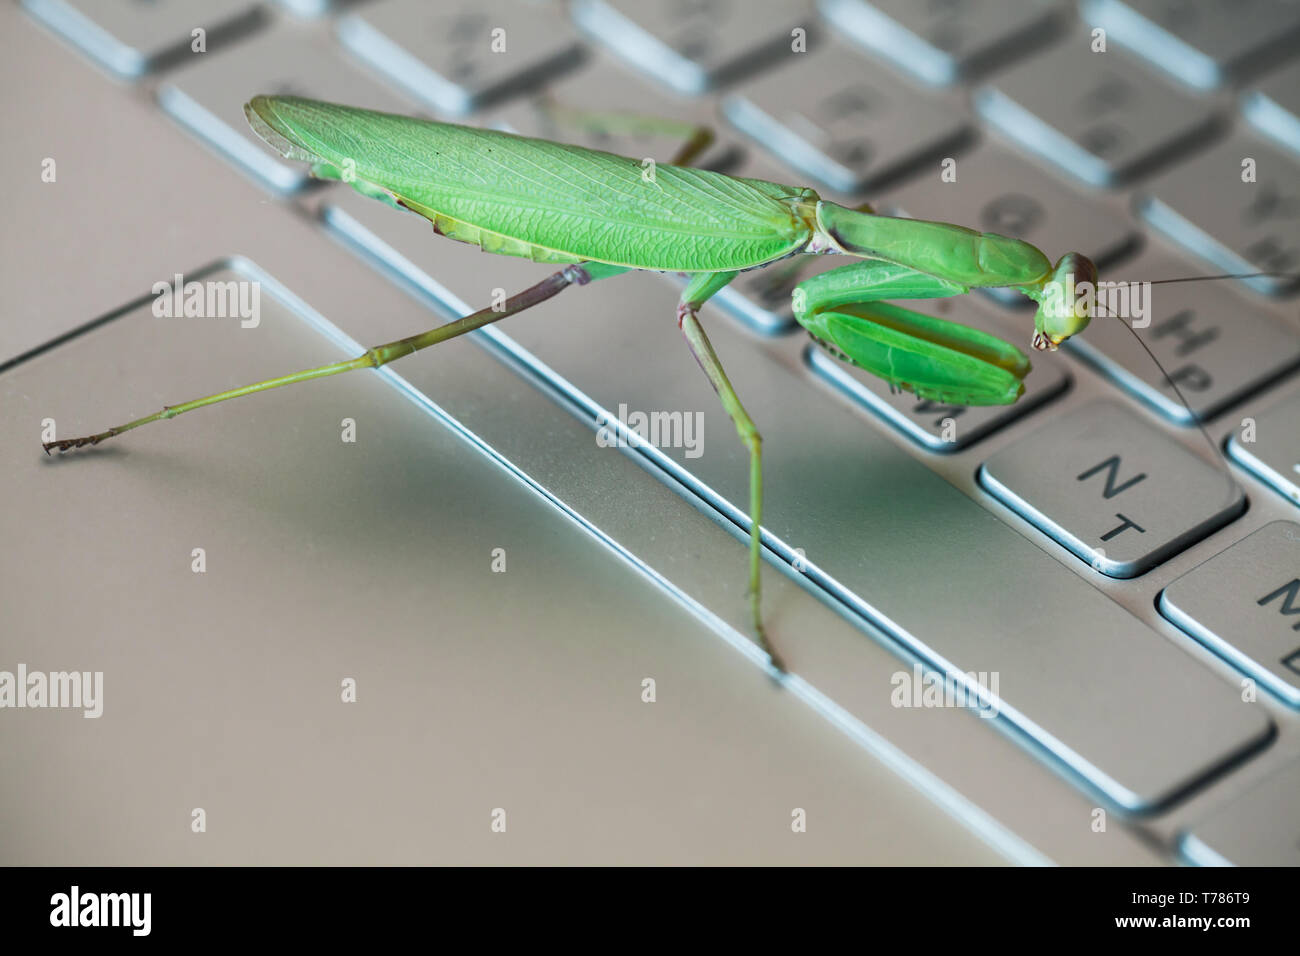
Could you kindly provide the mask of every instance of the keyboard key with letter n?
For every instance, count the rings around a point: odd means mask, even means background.
[[[1236,517],[1245,508],[1245,496],[1223,468],[1215,468],[1117,404],[1098,401],[1060,417],[992,457],[980,468],[980,482],[992,495],[1103,574],[1118,578],[1135,578]]]

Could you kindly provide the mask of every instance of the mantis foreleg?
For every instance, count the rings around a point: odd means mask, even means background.
[[[807,279],[796,288],[793,299],[795,316],[817,343],[838,358],[868,370],[895,386],[924,398],[966,405],[1010,404],[1023,392],[1023,379],[1030,369],[1029,359],[1014,346],[976,328],[906,309],[880,300],[945,297],[965,293],[969,288],[961,282],[924,273],[892,262],[864,260]]]

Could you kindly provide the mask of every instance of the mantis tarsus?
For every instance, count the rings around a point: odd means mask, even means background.
[[[639,269],[687,274],[675,316],[690,349],[720,398],[750,456],[750,534],[749,599],[755,633],[778,669],[785,669],[762,628],[760,582],[762,502],[761,437],[730,382],[697,316],[699,307],[740,273],[800,254],[841,254],[861,260],[812,277],[795,286],[792,298],[795,318],[825,350],[918,396],[963,405],[1010,404],[1020,396],[1031,363],[1023,351],[988,333],[880,301],[954,296],[978,287],[1011,287],[1037,301],[1032,346],[1052,350],[1084,328],[1092,317],[1085,301],[1068,296],[1069,283],[1096,282],[1097,270],[1088,257],[1070,252],[1053,264],[1041,251],[1024,241],[936,222],[887,217],[822,200],[815,191],[668,163],[648,171],[642,161],[569,145],[287,96],[255,96],[244,109],[257,135],[286,158],[312,163],[313,176],[346,181],[361,193],[429,218],[436,233],[499,253],[562,266],[555,274],[492,309],[484,309],[434,329],[373,348],[354,358],[182,403],[91,436],[48,442],[46,452],[92,445],[146,424],[236,397],[356,369],[373,368],[507,317],[548,299],[564,289]]]

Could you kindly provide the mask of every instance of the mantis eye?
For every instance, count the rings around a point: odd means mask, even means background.
[[[1060,259],[1038,292],[1032,295],[1040,303],[1035,319],[1035,332],[1032,343],[1036,350],[1054,350],[1068,338],[1082,331],[1092,318],[1096,297],[1097,269],[1091,260],[1078,253],[1068,253]]]

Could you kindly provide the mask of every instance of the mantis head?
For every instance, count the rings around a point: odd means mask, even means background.
[[[1036,286],[1021,289],[1040,304],[1035,317],[1035,331],[1032,344],[1036,350],[1054,350],[1068,338],[1082,331],[1092,318],[1096,299],[1097,268],[1089,258],[1078,253],[1068,253],[1061,258],[1046,278]]]

